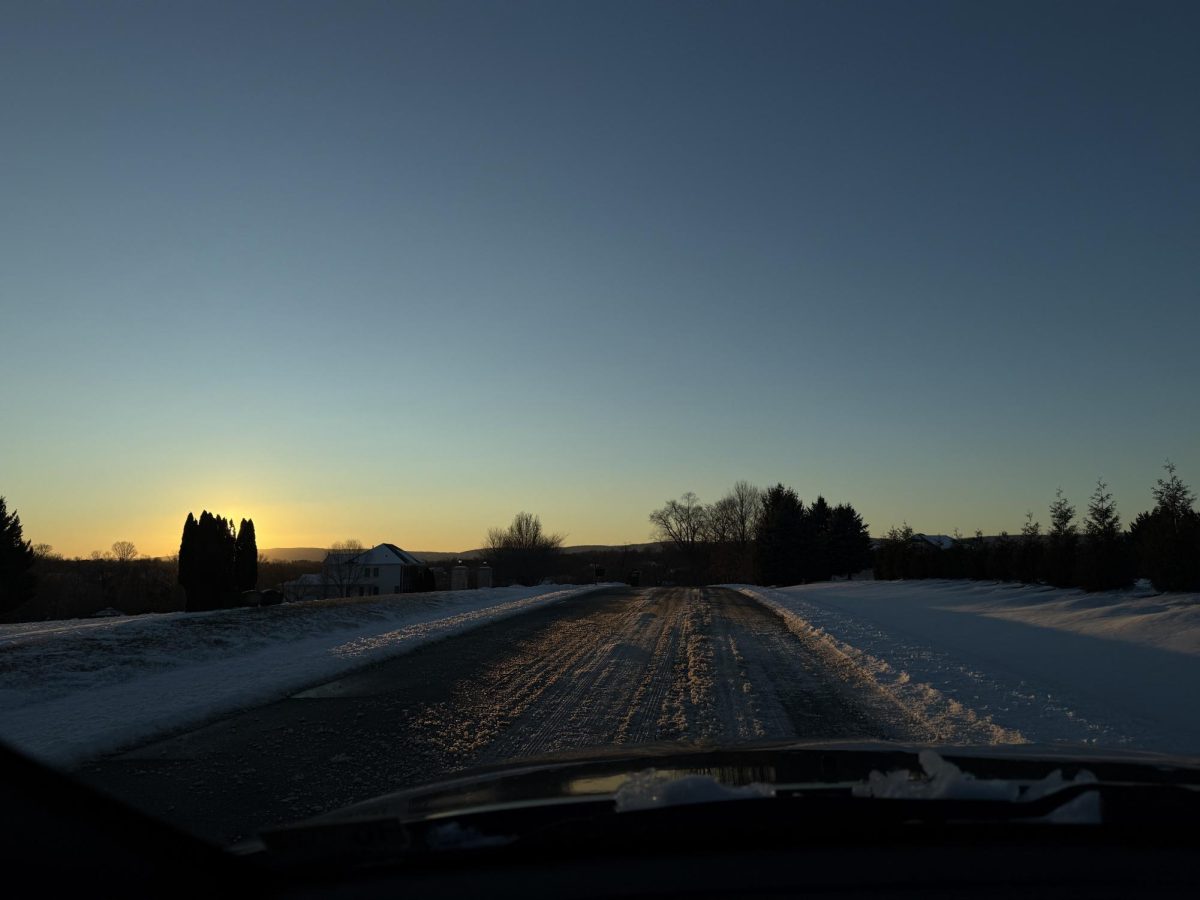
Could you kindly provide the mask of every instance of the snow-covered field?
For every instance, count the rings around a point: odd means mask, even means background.
[[[1156,594],[1147,587],[1093,594],[1034,586],[956,581],[863,582],[827,583],[779,589],[733,586],[781,613],[794,629],[817,631],[889,692],[937,726],[947,742],[1081,743],[1200,755],[1200,595]]]
[[[317,601],[264,608],[74,620],[0,626],[0,739],[47,762],[68,766],[128,744],[243,708],[262,704],[435,640],[596,589],[543,586]]]

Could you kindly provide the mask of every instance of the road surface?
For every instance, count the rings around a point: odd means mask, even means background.
[[[573,599],[464,633],[263,707],[81,767],[79,777],[150,812],[225,844],[268,825],[282,824],[408,786],[429,782],[471,767],[567,751],[665,741],[715,745],[785,738],[872,738],[930,741],[929,728],[872,686],[817,639],[790,631],[784,621],[749,598],[725,589],[617,589]]]

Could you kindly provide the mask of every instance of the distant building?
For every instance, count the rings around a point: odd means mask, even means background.
[[[288,602],[322,599],[330,596],[327,583],[322,574],[305,574],[291,581],[285,582],[280,586],[285,598]]]
[[[412,592],[420,588],[422,571],[426,568],[424,561],[391,543],[383,543],[364,551],[331,551],[326,555],[320,575],[306,575],[283,585],[285,596],[290,600],[298,600],[371,596]]]
[[[910,545],[919,550],[940,550],[952,548],[955,543],[955,538],[945,535],[930,535],[922,533],[913,533],[909,540]],[[870,545],[873,552],[886,543],[887,538],[872,538]]]
[[[406,593],[418,589],[420,572],[425,566],[425,562],[393,544],[382,543],[354,558],[350,563],[361,571],[355,586],[360,589],[357,596]]]

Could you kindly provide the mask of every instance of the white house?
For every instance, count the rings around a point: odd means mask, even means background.
[[[417,589],[418,571],[426,565],[424,561],[390,543],[382,543],[350,559],[349,564],[357,578],[347,585],[351,589],[347,595],[356,596],[402,593]]]
[[[320,575],[307,575],[283,585],[285,593],[289,600],[371,596],[409,592],[419,589],[419,573],[426,565],[424,561],[392,544],[383,543],[364,551],[331,551],[327,553]]]

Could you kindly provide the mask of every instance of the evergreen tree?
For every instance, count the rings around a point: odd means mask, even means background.
[[[1131,542],[1136,547],[1141,573],[1150,579],[1157,591],[1200,591],[1200,515],[1192,508],[1195,498],[1189,487],[1180,480],[1172,463],[1168,461],[1164,466],[1168,477],[1158,479],[1153,494],[1156,504],[1152,512],[1139,514],[1131,529]]]
[[[214,563],[213,574],[216,596],[215,601],[217,608],[227,608],[236,606],[238,601],[235,565],[236,555],[236,534],[232,520],[221,517],[213,517],[217,524],[214,539],[213,559]]]
[[[186,608],[191,609],[192,605],[190,598],[192,591],[198,588],[197,568],[197,536],[198,524],[193,514],[189,512],[183,527],[178,562],[178,582],[183,587],[188,598],[185,602]]]
[[[185,523],[180,551],[179,580],[186,593],[186,607],[188,611],[219,609],[235,605],[237,598],[237,582],[235,572],[236,540],[231,522],[204,509],[198,520],[190,513]]]
[[[7,511],[5,498],[0,495],[0,613],[14,610],[32,598],[36,581],[32,571],[35,557],[31,542],[24,540],[21,522],[15,509],[10,515]]]
[[[802,545],[800,552],[803,568],[803,581],[808,582],[827,581],[832,577],[833,569],[830,559],[830,551],[829,547],[832,510],[823,496],[819,495],[807,509],[802,528]]]
[[[997,581],[1010,581],[1014,579],[1015,554],[1014,541],[1006,530],[1001,532],[989,550],[987,562],[987,578]]]
[[[880,542],[875,552],[874,577],[878,580],[896,580],[910,577],[913,553],[912,540],[914,531],[906,522],[899,528],[892,526]]]
[[[1039,581],[1042,565],[1043,542],[1040,530],[1040,522],[1034,521],[1032,512],[1027,512],[1026,521],[1022,527],[1014,561],[1014,577],[1024,584],[1032,584]]]
[[[242,519],[237,534],[235,545],[235,559],[234,564],[236,588],[239,592],[254,590],[257,586],[258,574],[258,555],[254,525],[252,519]]]
[[[974,536],[967,545],[967,577],[973,580],[985,580],[988,576],[988,569],[989,549],[981,530],[977,530]]]
[[[956,579],[967,577],[969,565],[968,554],[970,548],[957,526],[953,532],[951,546],[928,553],[926,553],[927,559],[928,576]]]
[[[803,537],[805,510],[796,493],[790,488],[778,484],[765,492],[756,529],[755,550],[756,565],[761,583],[769,585],[794,585],[804,580],[800,554]]]
[[[1156,487],[1151,491],[1156,501],[1155,511],[1160,512],[1174,521],[1180,521],[1193,511],[1195,496],[1188,486],[1177,476],[1175,465],[1168,460],[1163,466],[1168,475],[1166,479],[1160,478],[1156,480]]]
[[[1076,513],[1075,509],[1064,496],[1061,487],[1056,491],[1056,499],[1050,504],[1051,524],[1044,555],[1044,569],[1046,582],[1057,587],[1074,587],[1075,561],[1078,535],[1076,526],[1073,521]]]
[[[870,554],[871,542],[867,525],[863,521],[861,517],[850,504],[840,504],[833,509],[830,517],[829,538],[829,558],[831,570],[836,574],[842,574],[851,579],[855,573],[870,565]]]
[[[1096,591],[1127,587],[1133,583],[1133,575],[1128,559],[1127,544],[1121,531],[1120,521],[1112,495],[1101,478],[1089,502],[1088,514],[1084,522],[1084,541],[1077,582],[1087,591]]]

